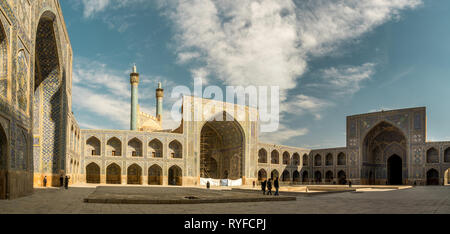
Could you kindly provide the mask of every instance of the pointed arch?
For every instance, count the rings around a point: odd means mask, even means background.
[[[314,166],[321,166],[322,164],[322,156],[320,154],[316,154],[315,158],[314,159]]]
[[[173,140],[169,145],[169,154],[171,157],[172,158],[182,158],[182,144],[177,140]]]
[[[279,174],[278,170],[274,169],[273,171],[272,169],[271,175],[271,179],[274,179],[279,178]]]
[[[299,166],[300,164],[300,157],[298,153],[294,153],[292,157],[292,162],[294,166]]]
[[[433,148],[428,149],[426,155],[426,159],[427,163],[439,163],[439,152],[436,148],[432,147]]]
[[[143,155],[143,146],[142,141],[135,137],[130,140],[129,139],[128,146],[128,151],[127,155],[131,156],[132,157],[142,157]]]
[[[266,180],[267,178],[267,174],[266,170],[262,169],[261,168],[258,172],[258,181],[261,181],[259,182]]]
[[[245,133],[240,123],[229,114],[224,111],[218,113],[212,118],[205,122],[201,128],[200,143],[200,176],[204,178],[225,179],[230,179],[235,180],[244,177],[244,165],[245,161],[244,157],[245,153]]]
[[[322,172],[320,171],[316,171],[314,174],[314,178],[316,183],[321,183],[322,179]]]
[[[35,38],[34,65],[34,86],[30,92],[33,93],[32,101],[33,109],[33,118],[32,127],[35,138],[38,138],[40,144],[34,147],[34,152],[41,152],[35,163],[40,163],[35,173],[48,173],[57,174],[65,168],[61,163],[65,156],[62,149],[66,143],[65,135],[68,127],[67,122],[67,108],[62,108],[66,99],[65,79],[61,53],[62,50],[59,38],[58,26],[56,14],[49,10],[41,14],[37,23]]]
[[[118,164],[114,163],[113,163],[109,165],[108,166],[106,170],[106,183],[109,184],[121,184],[121,168]]]
[[[345,153],[342,152],[338,154],[338,160],[337,165],[340,166],[345,166],[346,164],[346,157]]]
[[[142,184],[142,168],[138,165],[134,163],[127,168],[127,184]]]
[[[288,170],[284,170],[282,174],[282,176],[281,180],[284,182],[289,182],[291,180],[289,171]]]
[[[169,185],[183,186],[181,185],[183,184],[182,177],[182,170],[179,166],[175,165],[173,165],[173,166],[169,168],[168,173]]]
[[[100,168],[97,163],[92,162],[86,166],[86,183],[92,183],[99,184],[100,182]]]
[[[309,179],[308,171],[303,171],[302,176],[302,183],[307,183]]]
[[[149,157],[154,158],[162,158],[163,156],[163,145],[161,141],[156,138],[149,142],[148,147],[148,151]]]
[[[329,170],[329,171],[326,172],[325,179],[327,183],[331,183],[333,181],[334,177],[333,172]]]
[[[326,156],[326,166],[332,166],[333,164],[333,157],[332,153],[328,153]]]
[[[300,174],[298,170],[295,170],[293,173],[292,180],[293,178],[293,182],[300,182]]]
[[[162,185],[163,183],[163,173],[162,169],[159,165],[155,164],[149,168],[148,173],[148,184],[151,185]]]
[[[283,154],[283,164],[286,165],[290,165],[290,156],[289,152],[285,151]]]
[[[101,154],[101,143],[99,139],[97,137],[93,136],[86,141],[86,155],[89,156],[100,156]]]
[[[271,153],[271,164],[279,164],[279,152],[277,150],[273,150]]]
[[[309,155],[305,154],[303,156],[303,160],[302,158],[303,162],[303,166],[308,166],[308,156]]]
[[[450,163],[450,147],[448,148],[444,151],[444,163]]]
[[[121,156],[122,154],[122,144],[121,140],[120,140],[116,137],[111,137],[107,142],[107,156]]]
[[[374,125],[367,133],[361,142],[362,146],[361,184],[386,184],[386,181],[391,184],[402,184],[402,177],[408,178],[407,171],[407,138],[403,131],[392,123],[383,120]]]
[[[432,168],[428,170],[426,174],[427,184],[428,185],[440,185],[440,182],[439,173],[436,169]]]
[[[267,163],[267,151],[263,148],[261,148],[258,152],[258,163]]]
[[[338,183],[342,185],[347,183],[347,180],[345,171],[342,170],[338,172],[338,177],[337,175],[338,181]]]

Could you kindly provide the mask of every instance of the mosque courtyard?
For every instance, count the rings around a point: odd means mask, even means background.
[[[106,193],[136,194],[136,190],[143,189],[147,191],[139,193],[149,196],[165,193],[170,190],[172,196],[191,194],[207,194],[204,196],[214,196],[220,193],[224,196],[233,197],[249,196],[254,197],[264,197],[257,191],[233,191],[229,189],[220,191],[213,189],[208,191],[203,188],[169,187],[150,187],[145,188],[129,186],[124,188],[123,186],[100,187],[80,185],[76,187],[71,187],[67,190],[55,188],[35,189],[33,195],[13,200],[0,200],[0,213],[13,214],[175,214],[267,214],[446,214],[450,213],[450,186],[420,186],[402,189],[360,189],[356,191],[333,193],[319,193],[312,195],[301,193],[285,195],[281,193],[282,197],[295,196],[296,200],[282,201],[242,202],[195,204],[113,204],[91,203],[83,202],[86,198],[93,194]]]

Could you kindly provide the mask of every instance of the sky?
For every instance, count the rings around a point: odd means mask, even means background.
[[[224,88],[229,85],[279,86],[280,90],[280,122],[278,131],[261,134],[260,141],[314,149],[346,146],[346,116],[377,111],[426,106],[427,110],[427,136],[429,141],[450,140],[450,42],[450,0],[205,0],[65,0],[60,2],[73,49],[73,111],[82,129],[129,129],[130,109],[130,93],[129,74],[135,62],[140,74],[139,103],[142,111],[155,115],[155,88],[160,81],[165,89],[163,124],[165,129],[175,129],[180,123],[170,118],[170,111],[176,99],[170,98],[171,90],[178,85],[192,87],[195,79],[202,79],[203,83]]]

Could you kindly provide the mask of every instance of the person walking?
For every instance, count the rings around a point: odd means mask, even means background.
[[[261,182],[261,190],[263,191],[263,195],[265,195],[266,187],[267,180],[265,180]]]
[[[268,194],[272,195],[272,190],[271,192],[272,188],[272,184],[271,180],[273,179],[269,179],[267,183],[267,188],[268,190],[267,195],[270,195]]]
[[[274,184],[275,190],[276,190],[274,195],[277,196],[279,196],[279,179],[277,176],[274,182]]]
[[[47,176],[45,176],[43,180],[43,187],[46,187],[47,183]]]
[[[64,185],[64,178],[62,174],[60,176],[60,187],[62,188]]]
[[[69,181],[69,177],[67,176],[65,176],[65,189],[68,189]]]

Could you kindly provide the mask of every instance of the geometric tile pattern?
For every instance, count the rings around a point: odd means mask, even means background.
[[[62,154],[62,139],[63,135],[61,130],[63,126],[61,104],[61,98],[62,88],[60,80],[60,71],[57,46],[54,28],[54,22],[49,19],[41,19],[38,26],[36,42],[36,58],[40,67],[35,69],[39,71],[36,76],[35,81],[35,88],[39,88],[42,93],[41,99],[37,107],[41,114],[39,121],[40,131],[40,154],[41,172],[58,174],[60,169]]]
[[[6,97],[8,88],[7,85],[8,63],[7,56],[7,44],[6,35],[3,28],[3,27],[0,21],[0,96],[4,98]]]
[[[16,92],[17,102],[20,109],[25,112],[27,111],[28,103],[28,75],[27,58],[25,54],[25,53],[24,49],[20,50],[17,57],[16,74]]]

